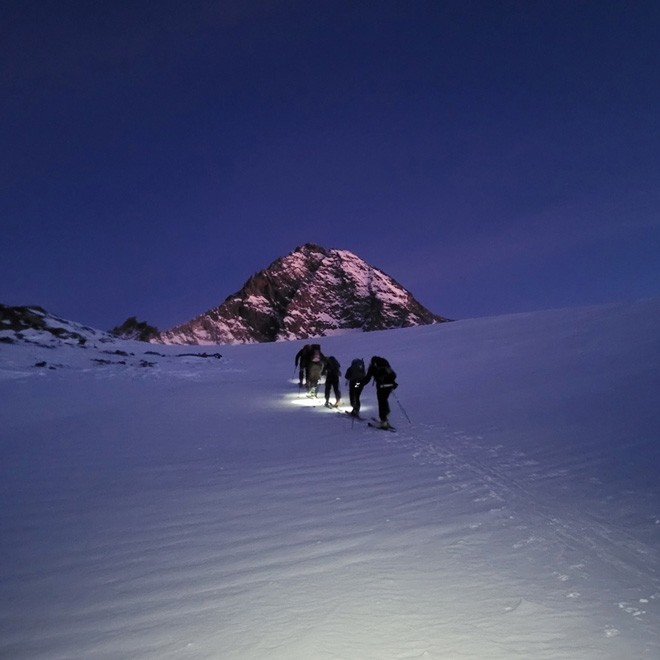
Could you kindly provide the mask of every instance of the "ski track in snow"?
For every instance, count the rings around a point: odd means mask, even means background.
[[[542,574],[535,577],[557,582],[565,599],[595,601],[603,594],[590,588],[590,581],[593,577],[600,584],[602,577],[616,575],[621,591],[618,595],[640,592],[638,585],[648,579],[648,566],[658,566],[657,547],[642,542],[622,528],[601,522],[588,512],[554,506],[543,489],[534,488],[534,482],[517,478],[511,473],[525,465],[536,466],[538,462],[517,451],[516,456],[506,455],[503,447],[491,447],[483,435],[474,436],[435,425],[411,425],[408,433],[404,422],[400,421],[396,435],[376,432],[383,442],[407,450],[417,463],[442,467],[444,472],[436,477],[455,493],[467,493],[475,504],[483,504],[490,516],[485,520],[470,523],[466,535],[454,541],[464,558],[470,544],[470,531],[509,528],[508,535],[514,537],[520,530],[538,530],[532,535],[519,537],[510,544],[514,567],[516,554],[523,550],[527,558],[533,556],[546,567]],[[652,606],[655,619],[659,614],[660,584],[656,580],[633,602],[619,601],[615,592],[608,604],[612,618],[617,618],[617,609],[641,620],[648,612],[642,608]],[[546,478],[570,477],[571,469],[564,468],[547,473]],[[603,628],[604,637],[617,637],[621,631],[608,623]],[[504,610],[513,612],[525,600],[521,598]],[[474,477],[468,481],[461,480],[468,474]],[[423,506],[427,503],[416,501]]]
[[[475,500],[500,502],[513,510],[533,511],[536,517],[543,518],[550,534],[560,539],[563,545],[573,553],[579,552],[598,557],[607,568],[637,580],[646,574],[645,568],[650,558],[658,559],[656,549],[643,544],[622,529],[615,529],[598,521],[585,512],[572,512],[565,508],[558,511],[521,481],[498,467],[498,449],[485,449],[483,436],[472,437],[459,431],[452,433],[440,432],[438,441],[446,449],[439,449],[433,440],[425,442],[422,438],[427,435],[434,439],[438,437],[437,431],[430,426],[421,433],[398,442],[411,449],[418,460],[443,465],[454,464],[458,473],[472,472],[477,483],[481,483],[487,491],[486,495]],[[527,545],[544,540],[531,537],[519,543]],[[473,453],[480,449],[485,459],[479,459]],[[563,582],[567,579],[566,573],[556,573]],[[452,443],[457,447],[453,452],[447,449]],[[644,566],[638,568],[638,558]],[[520,456],[515,459],[519,462],[525,457]],[[582,563],[575,568],[583,568]],[[511,466],[510,459],[505,462]],[[469,446],[469,452],[464,451]]]

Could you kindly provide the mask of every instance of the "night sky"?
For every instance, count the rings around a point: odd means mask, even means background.
[[[455,319],[659,296],[660,286],[660,2],[561,1],[267,1],[261,2],[4,0],[0,5],[0,217],[1,221],[0,302],[13,305],[38,304],[64,317],[107,330],[133,315],[165,330],[219,304],[251,275],[305,242],[347,249],[394,277],[433,312]]]

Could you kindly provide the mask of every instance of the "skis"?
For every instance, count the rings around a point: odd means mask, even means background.
[[[367,422],[368,426],[373,428],[385,431],[396,432],[396,428],[390,425],[386,427],[382,427],[380,421],[372,417],[372,420]]]
[[[349,418],[355,422],[358,422],[363,423],[369,421],[364,417],[351,415],[351,411],[346,410],[344,411],[343,411]]]
[[[350,411],[342,411],[352,419],[361,422],[366,422],[368,426],[381,430],[395,432],[396,428],[390,425],[386,428],[381,427],[380,420],[375,418],[371,418],[371,420],[367,420],[366,418],[358,416],[353,416]]]

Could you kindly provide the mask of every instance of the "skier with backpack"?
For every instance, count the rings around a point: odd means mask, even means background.
[[[340,397],[339,380],[341,376],[341,368],[339,363],[334,356],[328,356],[325,361],[322,373],[326,376],[325,385],[325,406],[327,407],[338,407],[340,403]],[[333,406],[329,402],[331,390],[334,390],[334,393],[336,401]]]
[[[352,359],[351,364],[344,375],[349,388],[349,400],[352,408],[350,415],[354,417],[359,417],[360,405],[360,395],[364,386],[360,383],[366,376],[365,369],[364,360],[360,358]]]
[[[373,377],[376,389],[379,417],[379,428],[384,429],[391,429],[388,419],[390,411],[388,400],[392,391],[398,387],[396,380],[396,374],[386,359],[378,356],[373,356],[371,360],[367,373],[361,383],[363,388]]]
[[[311,345],[306,343],[298,352],[295,357],[294,363],[294,367],[299,367],[299,388],[302,388],[303,384],[303,380],[304,376],[306,381],[306,373],[311,351]]]
[[[319,344],[310,344],[309,360],[307,364],[306,376],[307,378],[307,396],[315,398],[317,396],[318,386],[323,370],[325,362],[325,358],[322,353]]]

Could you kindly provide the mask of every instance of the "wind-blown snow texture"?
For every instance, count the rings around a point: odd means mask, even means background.
[[[437,323],[448,320],[432,313],[415,300],[411,293],[382,271],[368,264],[349,251],[335,249],[327,250],[314,244],[305,244],[248,279],[240,291],[226,299],[222,305],[160,335],[160,341],[169,344],[250,343],[326,336],[347,330],[370,331]]]
[[[374,659],[429,658],[615,659],[660,657],[658,438],[660,430],[660,301],[529,314],[326,338],[321,346],[346,367],[353,356],[385,355],[400,376],[391,418],[400,430],[395,434],[376,431],[299,394],[292,363],[302,341],[218,347],[222,360],[177,356],[182,348],[167,346],[145,355],[149,345],[125,342],[47,348],[32,344],[0,344],[1,514],[0,658]],[[375,395],[370,385],[363,394],[365,415],[375,412]]]

